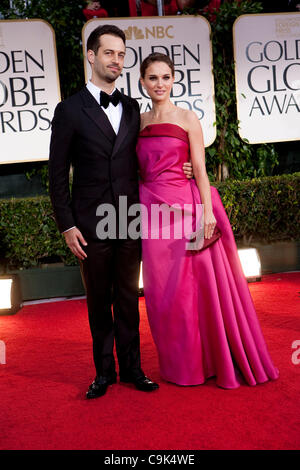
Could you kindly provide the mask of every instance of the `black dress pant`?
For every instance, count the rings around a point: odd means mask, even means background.
[[[123,240],[119,239],[113,240],[102,240],[88,241],[88,245],[84,249],[87,255],[86,259],[80,263],[82,275],[86,291],[90,328],[93,341],[93,355],[97,376],[116,378],[115,362],[113,352],[115,339],[120,376],[141,376],[139,324],[138,297],[138,284],[141,255],[141,241],[129,239]]]

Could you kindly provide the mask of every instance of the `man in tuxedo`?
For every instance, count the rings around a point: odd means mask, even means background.
[[[118,220],[119,196],[126,196],[128,206],[138,202],[138,172],[135,148],[140,125],[139,108],[137,101],[120,93],[115,87],[115,80],[121,75],[125,54],[125,34],[113,24],[97,27],[90,35],[87,44],[87,55],[92,71],[91,79],[82,90],[57,105],[52,123],[49,165],[49,184],[51,200],[59,230],[63,233],[67,244],[73,253],[79,258],[83,280],[86,289],[89,321],[93,343],[93,355],[97,376],[87,391],[87,398],[95,398],[105,394],[109,385],[116,383],[116,373],[113,349],[115,340],[121,382],[133,383],[138,390],[151,391],[158,389],[158,385],[145,376],[141,368],[138,301],[138,284],[141,249],[140,240],[118,237],[114,239],[98,239],[96,229],[99,219],[96,213],[99,204],[111,204],[115,208]],[[71,164],[73,169],[72,197],[69,191],[69,173]],[[113,316],[111,309],[113,303]]]

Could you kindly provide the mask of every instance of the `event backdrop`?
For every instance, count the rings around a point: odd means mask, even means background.
[[[58,72],[54,31],[48,23],[42,20],[6,20],[0,22],[0,163],[28,162],[48,159],[51,123],[55,107],[61,98]]]
[[[87,22],[83,29],[83,50],[86,57],[86,47],[87,39],[92,30],[102,24],[115,24],[125,31],[127,51],[122,75],[117,82],[117,87],[126,94],[138,100],[142,112],[150,110],[150,99],[143,90],[139,82],[141,61],[151,52],[160,52],[169,54],[175,65],[175,81],[172,94],[172,101],[177,105],[186,109],[192,109],[197,115],[202,125],[204,136],[205,146],[211,145],[216,138],[215,117],[214,86],[212,68],[212,51],[210,39],[210,26],[207,20],[200,16],[167,16],[163,17],[151,17],[107,19],[94,19]],[[90,66],[85,56],[85,74],[87,80],[90,76]]]
[[[276,142],[300,139],[300,13],[243,15],[235,21],[233,29],[238,119],[240,136],[252,143]],[[0,20],[0,163],[28,162],[48,159],[52,117],[56,105],[61,100],[54,31],[51,26],[43,20]],[[116,85],[125,93],[138,100],[142,112],[150,110],[150,101],[139,83],[139,69],[141,61],[152,51],[168,53],[174,62],[176,71],[172,99],[175,104],[184,108],[194,110],[202,124],[206,147],[212,144],[216,137],[214,91],[212,67],[212,51],[210,39],[210,25],[202,16],[177,16],[100,19],[93,19],[86,23],[82,30],[85,78],[90,78],[90,67],[86,59],[86,43],[90,32],[100,24],[111,23],[116,24],[125,31],[127,39],[127,51],[123,73]]]
[[[300,13],[294,13],[241,15],[235,22],[233,27],[236,80],[237,106],[240,136],[253,144],[258,143],[299,140],[300,136]]]

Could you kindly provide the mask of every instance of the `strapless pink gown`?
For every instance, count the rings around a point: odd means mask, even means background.
[[[216,188],[211,186],[213,212],[223,236],[209,248],[196,254],[186,251],[186,239],[164,239],[161,234],[159,239],[146,238],[144,231],[142,243],[143,275],[145,301],[151,330],[158,352],[161,376],[167,381],[182,385],[195,385],[204,383],[208,377],[216,377],[217,386],[228,389],[237,388],[243,381],[250,385],[255,385],[278,377],[278,370],[274,367],[266,346],[257,317],[246,279],[242,270],[233,233],[219,194]],[[187,180],[182,169],[183,163],[189,160],[189,147],[188,134],[179,126],[168,123],[148,125],[140,134],[137,146],[140,173],[140,202],[147,207],[148,215],[144,212],[142,221],[145,227],[148,220],[148,231],[151,224],[150,218],[151,204],[179,205],[201,203],[199,191],[194,180]]]

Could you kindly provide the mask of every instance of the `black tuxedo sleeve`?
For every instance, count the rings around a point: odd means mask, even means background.
[[[49,168],[49,191],[54,213],[59,230],[62,232],[76,225],[74,219],[72,212],[69,184],[69,176],[71,161],[71,156],[72,140],[74,136],[74,126],[71,119],[67,115],[63,101],[57,105],[52,122],[52,132],[50,145]]]
[[[137,100],[134,100],[134,105],[138,114],[139,123],[139,125],[141,120],[140,115],[140,106]]]

